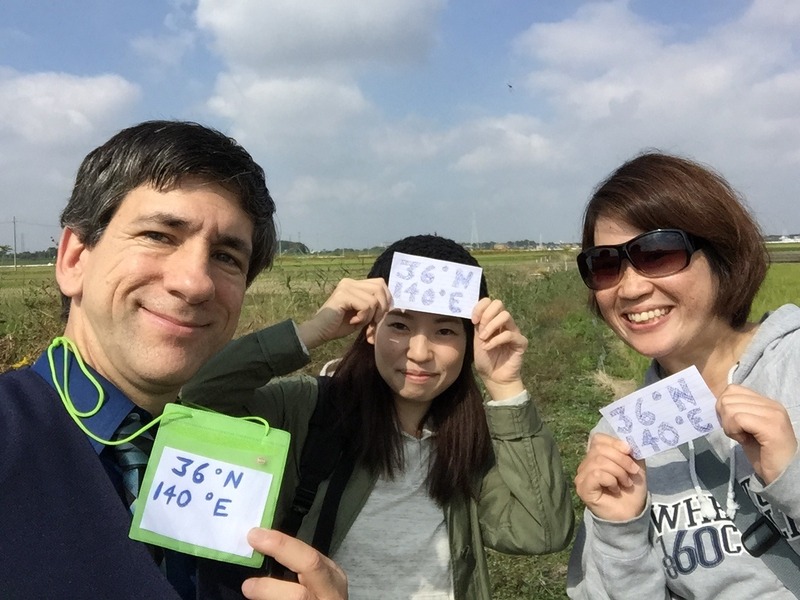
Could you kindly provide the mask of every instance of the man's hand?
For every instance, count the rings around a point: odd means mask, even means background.
[[[333,561],[302,541],[277,531],[258,528],[254,528],[248,534],[248,541],[253,548],[265,555],[272,557],[298,575],[298,582],[294,583],[266,577],[248,579],[242,585],[242,592],[249,600],[347,600],[348,596],[346,575]]]

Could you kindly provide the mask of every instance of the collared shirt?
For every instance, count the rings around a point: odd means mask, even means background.
[[[47,352],[43,353],[31,367],[35,372],[56,389],[63,388],[65,379],[68,383],[68,395],[77,411],[84,412],[92,410],[99,401],[97,389],[83,372],[74,356],[69,356],[66,377],[64,371],[64,346],[58,346],[53,351],[53,364],[58,387],[53,380],[50,361]],[[151,420],[151,415],[140,409],[115,386],[89,366],[85,365],[86,369],[97,381],[104,393],[105,398],[101,407],[94,415],[80,419],[84,426],[93,434],[101,439],[110,440],[127,415],[134,409],[141,411],[144,422]],[[86,436],[98,455],[106,449],[106,445]]]
[[[57,391],[59,387],[63,389],[66,380],[68,387],[65,394],[78,412],[88,412],[93,410],[101,400],[97,389],[81,368],[76,358],[70,353],[65,375],[64,368],[64,346],[58,346],[52,350],[52,366],[47,352],[43,353],[31,367],[39,375]],[[152,421],[152,415],[134,404],[123,392],[88,365],[84,364],[85,368],[98,383],[104,394],[100,408],[94,415],[84,418],[78,417],[85,428],[101,440],[111,440],[127,415],[133,411],[139,412],[143,424]],[[165,574],[177,591],[185,598],[193,598],[195,584],[193,580],[195,566],[193,557],[174,552],[167,552],[167,562],[162,564]],[[127,503],[121,471],[114,452],[112,448],[88,436],[87,440],[98,455],[123,503]]]

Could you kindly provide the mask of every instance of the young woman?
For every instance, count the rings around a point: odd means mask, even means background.
[[[392,244],[376,261],[365,281],[344,280],[315,317],[297,327],[289,326],[282,342],[266,330],[234,341],[183,392],[183,398],[229,413],[258,415],[292,434],[292,444],[275,523],[284,522],[303,471],[300,465],[318,398],[326,398],[335,408],[322,431],[341,432],[342,458],[317,490],[297,535],[309,543],[319,537],[317,524],[332,510],[336,516],[330,538],[330,555],[348,574],[350,599],[489,599],[490,593],[484,545],[506,553],[531,554],[563,549],[571,537],[573,512],[556,445],[523,386],[520,371],[527,342],[501,301],[489,299],[483,279],[480,300],[469,319],[393,309],[387,285],[393,254],[398,252],[477,266],[475,259],[459,245],[438,236],[413,236]],[[360,332],[329,380],[305,376],[271,380],[272,376],[293,369],[306,360],[300,341],[310,348],[356,329]],[[236,588],[242,577],[219,575],[228,568],[217,564],[217,573],[203,578],[219,588]],[[337,510],[326,503],[327,490],[343,486]],[[483,401],[472,367],[482,380],[489,401]],[[348,459],[354,464],[351,476],[341,467]],[[331,452],[339,452],[333,440]]]
[[[653,361],[644,378],[646,385],[695,365],[714,395],[721,427],[692,445],[666,450],[643,461],[635,461],[627,444],[613,435],[611,426],[603,419],[594,431],[575,479],[576,490],[587,508],[570,563],[568,593],[571,598],[631,598],[677,598],[786,599],[795,597],[763,559],[747,552],[761,540],[762,549],[782,536],[789,542],[784,551],[795,555],[800,549],[800,464],[796,434],[800,405],[800,308],[788,304],[754,322],[748,320],[752,302],[767,272],[767,257],[758,226],[725,180],[706,167],[678,157],[649,152],[622,165],[597,188],[585,210],[582,252],[578,259],[581,276],[592,291],[591,304],[623,342]],[[754,516],[762,516],[758,535],[747,535],[736,526],[737,510],[743,512],[752,499]],[[716,458],[705,464],[696,449],[707,442]],[[711,493],[714,478],[720,481],[720,501]]]

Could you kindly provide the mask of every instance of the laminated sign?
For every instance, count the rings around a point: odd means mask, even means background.
[[[264,558],[246,542],[247,532],[254,527],[270,527],[273,518],[288,452],[290,436],[288,432],[272,428],[262,419],[246,420],[176,404],[168,404],[165,409],[136,504],[130,534],[131,538],[188,554],[249,566],[259,566]]]

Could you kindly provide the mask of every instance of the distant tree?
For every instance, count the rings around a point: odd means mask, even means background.
[[[12,246],[8,245],[0,245],[0,257],[4,256],[12,250]]]

